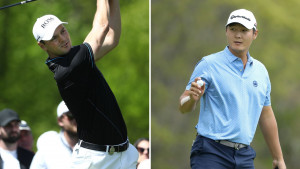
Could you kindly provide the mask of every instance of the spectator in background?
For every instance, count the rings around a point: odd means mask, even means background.
[[[72,114],[67,107],[63,101],[57,106],[57,118],[58,124],[61,128],[61,130],[58,134],[56,131],[49,131],[44,133],[38,138],[37,145],[38,150],[33,159],[30,169],[64,169],[69,168],[72,152],[75,145],[78,141],[77,132],[77,124]]]
[[[0,169],[29,169],[34,153],[25,149],[18,147],[18,140],[20,137],[20,131],[19,127],[20,121],[18,114],[13,110],[9,109],[5,109],[0,112]]]
[[[151,169],[151,163],[150,159],[146,159],[142,161],[141,161],[137,167],[137,169]]]
[[[26,121],[22,120],[21,121],[21,122],[19,126],[20,134],[20,139],[18,141],[18,146],[19,146],[30,151],[34,152],[33,149],[33,144],[34,140],[32,134],[31,129],[27,123]]]
[[[137,149],[139,153],[138,163],[137,166],[139,166],[139,165],[142,161],[150,159],[149,158],[149,139],[147,138],[141,138],[137,140],[134,145]]]

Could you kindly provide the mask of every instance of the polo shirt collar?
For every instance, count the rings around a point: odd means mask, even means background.
[[[64,133],[62,129],[59,134],[60,137],[62,142],[66,148],[70,150],[72,153],[72,149],[68,143],[65,137],[64,138]]]
[[[231,53],[231,52],[228,47],[227,45],[224,50],[225,51],[227,55],[226,56],[230,63],[231,63],[237,60],[239,57],[238,57]],[[248,50],[247,57],[248,57],[248,61],[246,61],[250,64],[254,63],[253,62],[253,59],[250,54]]]
[[[56,71],[54,71],[57,66],[55,63],[60,60],[64,58],[65,57],[58,57],[54,58],[51,58],[53,59],[48,58],[45,63],[52,72],[54,73]]]

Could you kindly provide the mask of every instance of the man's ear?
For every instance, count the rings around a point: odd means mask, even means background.
[[[58,125],[61,127],[64,125],[62,121],[62,117],[63,119],[62,115],[61,117],[58,117],[57,120]]]
[[[41,42],[38,42],[38,44],[42,50],[43,49],[45,51],[47,51],[47,48],[45,44]]]
[[[258,34],[258,30],[255,30],[254,33],[254,39],[252,40],[255,40],[257,38]]]

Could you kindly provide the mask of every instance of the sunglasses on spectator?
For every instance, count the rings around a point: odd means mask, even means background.
[[[145,148],[138,147],[137,149],[142,155],[146,149],[149,154],[149,148],[145,149]]]

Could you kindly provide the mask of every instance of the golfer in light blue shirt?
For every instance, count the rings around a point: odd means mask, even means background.
[[[256,20],[252,12],[244,9],[240,9],[232,12],[229,17],[226,27],[226,33],[228,44],[223,51],[203,57],[196,66],[184,93],[180,96],[180,104],[179,108],[182,113],[193,111],[200,99],[200,113],[198,122],[196,126],[197,132],[197,136],[191,151],[191,169],[207,169],[211,168],[216,169],[254,169],[253,161],[256,155],[250,144],[252,141],[258,124],[259,124],[273,157],[273,168],[277,167],[280,169],[286,169],[279,140],[276,120],[271,105],[271,84],[267,70],[263,64],[250,56],[249,49],[253,40],[255,40],[258,34]],[[198,80],[203,82],[203,86],[199,86]]]

